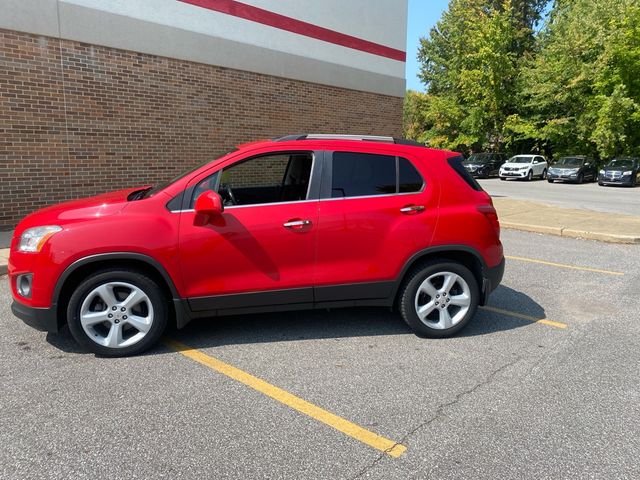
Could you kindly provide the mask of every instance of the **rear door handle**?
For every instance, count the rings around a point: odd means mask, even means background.
[[[404,214],[414,214],[423,212],[425,209],[425,207],[421,205],[408,205],[400,209],[400,212]]]
[[[284,227],[290,229],[299,229],[313,225],[311,224],[313,223],[309,220],[305,219],[306,220],[291,220],[283,224]]]

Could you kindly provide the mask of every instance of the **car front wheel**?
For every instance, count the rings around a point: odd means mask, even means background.
[[[533,174],[532,170],[529,170],[529,171],[526,178],[527,181],[531,181],[533,178]]]
[[[464,266],[458,263],[442,261],[432,261],[423,264],[414,270],[405,282],[401,292],[399,304],[402,316],[406,323],[420,336],[436,338],[451,336],[463,329],[475,315],[479,301],[479,291],[477,282],[472,272]]]
[[[118,269],[100,271],[81,282],[71,296],[67,310],[67,317],[70,331],[77,342],[90,351],[100,355],[113,357],[139,354],[154,345],[163,333],[167,324],[168,314],[167,302],[160,288],[154,280],[137,271]]]

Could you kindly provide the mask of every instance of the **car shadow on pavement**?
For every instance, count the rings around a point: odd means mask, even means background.
[[[230,316],[194,320],[181,330],[171,329],[166,336],[195,348],[205,348],[229,345],[356,337],[395,335],[413,335],[412,331],[404,322],[398,313],[387,308],[368,308],[364,307],[326,310],[310,310]],[[529,321],[489,311],[479,310],[473,320],[458,336],[462,337],[484,335],[517,328],[532,324]],[[498,308],[515,312],[537,318],[544,318],[544,309],[525,294],[501,285],[492,295],[490,305]],[[70,331],[66,327],[56,334],[48,333],[46,339],[51,345],[69,353],[79,353],[83,352],[71,336]],[[165,348],[155,348],[146,353],[151,355],[166,353]]]
[[[545,310],[542,306],[525,294],[503,285],[500,285],[491,295],[487,308],[494,308],[504,311],[526,316],[538,320],[546,318]],[[531,324],[534,320],[529,320],[510,315],[480,308],[476,314],[474,320],[458,336],[464,336],[487,335],[495,332],[523,327]]]

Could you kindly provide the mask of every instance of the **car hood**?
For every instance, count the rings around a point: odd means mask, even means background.
[[[464,163],[462,164],[466,167],[474,167],[478,168],[483,167],[488,165],[488,163]]]
[[[634,170],[634,167],[630,166],[629,167],[625,167],[619,166],[621,167],[603,167],[602,171],[603,170],[606,172],[625,171]]]
[[[505,163],[500,167],[512,167],[510,168],[517,167],[527,167],[531,165],[532,164],[526,163],[507,163],[509,162]]]
[[[553,165],[549,168],[551,169],[566,170],[579,170],[585,166],[571,166],[557,165]]]
[[[41,209],[27,216],[20,224],[16,231],[35,226],[48,225],[61,225],[78,221],[118,214],[127,206],[128,202],[127,197],[133,192],[148,187],[135,187],[111,192],[95,196],[65,202]]]

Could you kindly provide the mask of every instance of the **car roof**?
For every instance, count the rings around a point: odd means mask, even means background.
[[[334,150],[338,148],[348,149],[354,146],[364,149],[387,150],[391,152],[423,152],[436,152],[445,153],[445,157],[460,156],[460,154],[452,151],[428,148],[425,144],[402,138],[381,136],[363,135],[317,134],[306,134],[304,135],[291,135],[241,144],[236,147],[242,151],[279,146],[284,148],[301,149],[308,148]]]

